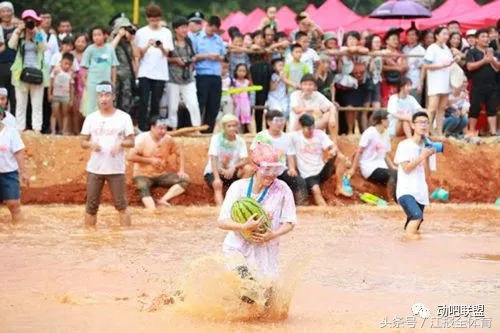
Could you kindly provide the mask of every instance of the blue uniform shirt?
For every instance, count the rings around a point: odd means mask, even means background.
[[[226,51],[222,38],[219,35],[215,34],[210,37],[206,35],[205,31],[202,31],[197,37],[192,40],[195,53],[198,55],[207,54],[218,54],[225,57]],[[217,61],[209,60],[204,60],[196,62],[195,66],[196,74],[199,75],[212,75],[221,76],[222,67],[221,62]]]

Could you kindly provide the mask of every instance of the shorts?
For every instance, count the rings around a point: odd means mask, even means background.
[[[0,173],[0,202],[11,200],[20,200],[20,190],[19,175],[17,170],[10,172],[4,173]]]
[[[138,176],[134,177],[134,182],[140,193],[141,198],[147,197],[151,197],[151,188],[156,187],[170,187],[174,185],[179,185],[185,189],[189,186],[189,181],[181,177],[175,172],[170,172],[157,176],[153,177],[143,176]]]
[[[381,98],[381,82],[374,84],[370,82],[367,82],[367,92],[365,102],[368,103],[373,103],[380,102]]]
[[[52,99],[51,103],[52,107],[56,107],[60,105],[62,106],[66,106],[69,105],[70,100],[69,96],[53,96]]]
[[[87,189],[86,212],[91,215],[96,215],[100,205],[100,201],[105,181],[108,183],[112,196],[115,209],[119,211],[124,211],[127,207],[126,191],[125,174],[117,174],[103,175],[87,172]]]
[[[221,174],[220,177],[223,184],[223,186],[229,187],[234,181],[238,180],[237,173],[237,171],[235,171],[235,172],[231,178],[229,179],[224,178]],[[213,189],[213,183],[215,179],[213,173],[208,173],[204,175],[204,179],[208,186]]]
[[[405,231],[409,222],[415,220],[420,220],[422,223],[424,219],[423,214],[425,206],[417,202],[413,196],[409,195],[404,195],[397,199],[399,204],[400,204],[407,216],[407,219],[404,227]],[[420,229],[420,224],[419,226],[417,229]]]
[[[470,118],[478,118],[481,110],[481,105],[484,103],[486,107],[487,116],[490,117],[496,116],[499,103],[499,99],[497,94],[497,90],[494,85],[488,86],[482,86],[476,88],[472,87],[470,94]]]
[[[308,192],[310,193],[314,185],[319,185],[330,178],[334,173],[335,171],[335,159],[337,158],[333,157],[335,158],[330,159],[324,166],[320,173],[318,175],[305,178],[305,180]]]
[[[374,183],[383,185],[387,185],[392,177],[396,178],[397,176],[397,170],[390,169],[384,168],[376,168],[370,175],[367,179],[368,180]]]

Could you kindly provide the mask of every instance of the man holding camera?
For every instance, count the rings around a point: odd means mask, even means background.
[[[167,87],[168,115],[168,122],[170,127],[174,129],[178,128],[178,113],[179,103],[182,96],[182,100],[189,112],[192,126],[199,126],[201,123],[200,112],[197,95],[196,85],[193,75],[193,64],[192,60],[195,55],[192,41],[187,37],[188,33],[188,20],[183,17],[179,17],[172,21],[172,27],[174,30],[174,50],[169,59],[170,67],[169,65],[170,78]]]
[[[140,59],[138,72],[139,84],[139,95],[140,99],[139,106],[139,130],[144,131],[149,131],[149,121],[150,117],[159,114],[159,106],[166,82],[169,78],[167,57],[169,53],[173,48],[172,34],[167,28],[161,27],[162,11],[158,5],[150,4],[146,9],[146,14],[148,25],[138,30],[135,37],[135,42],[140,50]],[[150,112],[148,112],[148,103],[150,106]]]
[[[133,106],[135,96],[137,95],[136,79],[138,67],[138,60],[140,56],[140,52],[134,41],[136,31],[129,20],[123,13],[111,20],[112,32],[112,39],[111,44],[115,50],[118,61],[116,83],[115,92],[116,90],[116,107],[130,114]]]

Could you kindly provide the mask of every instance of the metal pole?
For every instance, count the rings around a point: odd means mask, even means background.
[[[133,23],[134,25],[138,25],[139,21],[139,0],[133,0]]]

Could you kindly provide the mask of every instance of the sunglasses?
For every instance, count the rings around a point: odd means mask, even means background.
[[[283,117],[274,117],[272,120],[273,123],[277,123],[280,124],[285,122],[287,120]]]
[[[285,170],[286,169],[284,165],[280,163],[261,163],[258,167],[259,170],[263,175],[268,176],[278,176],[282,174]]]
[[[96,92],[99,93],[112,93],[112,86],[110,85],[97,85],[96,88]]]

